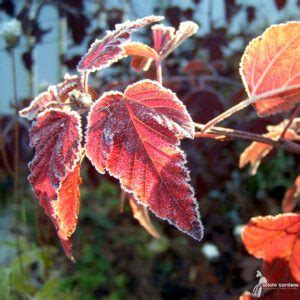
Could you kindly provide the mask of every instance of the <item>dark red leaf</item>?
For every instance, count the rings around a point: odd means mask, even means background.
[[[33,160],[29,165],[30,173],[29,180],[38,199],[40,200],[56,200],[58,197],[57,192],[69,171],[73,170],[80,158],[81,129],[80,118],[76,112],[67,112],[57,109],[49,109],[40,114],[30,130],[30,145],[35,148],[35,155]]]
[[[101,40],[96,40],[91,46],[87,54],[82,58],[77,67],[78,72],[93,72],[105,68],[109,66],[115,62],[126,56],[126,54],[123,46],[130,41],[131,36],[134,31],[142,27],[155,22],[161,21],[163,17],[150,16],[134,21],[127,21],[121,24],[116,25],[115,30],[111,32],[109,30],[106,36]]]
[[[287,0],[276,0],[274,1],[278,10],[280,10],[285,7],[285,6],[287,2]]]
[[[192,188],[188,183],[189,179],[188,171],[185,167],[186,160],[184,154],[178,147],[180,137],[194,138],[194,125],[186,109],[174,93],[154,81],[144,80],[127,87],[124,93],[118,92],[107,92],[93,106],[88,117],[88,123],[86,149],[87,156],[99,172],[104,173],[106,169],[110,174],[119,179],[123,188],[132,193],[136,200],[144,203],[159,217],[167,220],[181,230],[187,233],[196,239],[201,241],[203,234],[203,227],[201,223],[196,200]]]
[[[218,94],[209,90],[205,90],[201,89],[203,90],[196,91],[189,94],[185,97],[184,102],[187,107],[190,112],[191,110],[191,115],[194,121],[202,123],[205,123],[212,119],[224,111],[224,107],[222,102]]]
[[[50,86],[47,91],[42,93],[35,98],[30,104],[30,105],[19,112],[20,116],[29,120],[31,120],[35,119],[37,115],[49,106],[53,104],[57,103],[57,91],[55,86]]]

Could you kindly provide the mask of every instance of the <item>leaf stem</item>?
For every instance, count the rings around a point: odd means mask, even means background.
[[[286,140],[274,140],[270,138],[257,134],[239,130],[229,128],[221,127],[210,127],[208,132],[216,135],[225,136],[231,138],[239,138],[252,141],[255,141],[271,145],[275,147],[284,149],[290,152],[300,154],[300,145],[294,142]],[[197,123],[194,123],[195,127],[202,131],[195,133],[195,138],[208,138],[207,134],[203,130],[206,125]]]
[[[162,75],[162,65],[160,60],[157,60],[156,63],[156,79],[161,85],[163,80]]]
[[[83,76],[82,83],[83,86],[82,86],[84,93],[87,93],[88,95],[88,82],[89,72],[84,72],[82,76]]]
[[[294,85],[280,88],[269,91],[253,97],[250,97],[234,106],[230,108],[226,111],[219,115],[215,118],[208,122],[203,128],[203,132],[207,131],[212,127],[213,127],[233,114],[239,111],[253,103],[264,99],[268,97],[271,97],[281,93],[291,91],[296,89],[300,89],[300,84],[296,85]]]

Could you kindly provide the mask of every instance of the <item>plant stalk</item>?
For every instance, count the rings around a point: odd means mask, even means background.
[[[212,133],[221,137],[238,138],[253,141],[255,141],[271,145],[274,147],[281,148],[293,153],[300,154],[300,144],[291,141],[285,140],[276,140],[257,134],[239,130],[221,127],[210,127],[208,133]],[[205,124],[194,123],[195,127],[202,131],[195,133],[195,138],[206,138],[208,137],[206,132],[204,132]]]
[[[258,101],[263,100],[266,98],[275,96],[278,94],[290,91],[297,89],[300,89],[300,84],[296,85],[281,88],[272,90],[261,94],[257,96],[247,98],[247,99],[230,108],[226,111],[213,119],[206,124],[205,125],[202,130],[204,132],[208,131],[211,127],[213,127],[233,114],[239,111],[253,103]]]

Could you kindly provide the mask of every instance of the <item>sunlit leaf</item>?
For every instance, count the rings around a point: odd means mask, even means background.
[[[273,148],[272,145],[260,142],[252,142],[243,152],[240,156],[239,165],[240,169],[241,168],[245,167],[249,162],[251,166],[250,169],[250,175],[255,175],[262,160],[265,157],[270,153]],[[281,136],[288,122],[289,121],[285,120],[279,124],[275,126],[267,126],[268,133],[264,134],[264,136],[270,138],[274,140],[278,140]],[[298,118],[293,121],[290,127],[285,133],[283,138],[287,140],[296,141],[300,141],[300,136],[297,131],[296,125],[298,121]]]
[[[266,266],[265,271],[265,276],[270,279],[271,282],[276,282],[278,276],[282,276],[289,270],[294,279],[299,282],[300,280],[300,239],[299,235],[300,229],[300,215],[296,214],[288,213],[275,216],[257,217],[252,219],[246,226],[242,234],[242,240],[248,252],[257,258],[263,259]],[[283,269],[284,265],[288,270]]]
[[[151,27],[153,35],[153,40],[154,48],[158,54],[161,54],[162,49],[163,49],[170,40],[174,38],[175,28],[170,26],[166,26],[161,24],[156,24],[158,25],[154,25]]]
[[[148,206],[157,216],[168,221],[179,229],[187,233],[196,239],[201,240],[203,233],[203,227],[201,223],[196,200],[192,188],[188,183],[189,177],[188,171],[185,167],[186,160],[184,154],[179,148],[179,138],[184,137],[194,138],[194,125],[186,109],[174,93],[154,81],[144,80],[128,86],[124,93],[118,92],[109,92],[104,94],[92,107],[88,117],[88,123],[86,147],[87,156],[99,172],[104,173],[106,169],[110,174],[119,179],[123,188],[133,194],[134,198]]]
[[[159,56],[156,51],[152,48],[142,43],[138,42],[134,42],[126,45],[124,47],[126,54],[126,55],[133,56],[131,62],[131,67],[137,71],[137,72],[146,71],[148,70],[153,60],[155,61],[159,59]]]
[[[70,238],[76,229],[77,223],[80,204],[79,200],[80,196],[80,192],[79,187],[81,183],[80,170],[80,162],[75,166],[74,170],[69,172],[62,182],[60,187],[58,191],[58,198],[55,200],[40,199],[40,203],[43,207],[46,213],[52,221],[57,230],[57,233],[60,239],[62,245],[67,256],[73,261],[74,261],[71,251],[71,243]]]
[[[279,89],[283,89],[279,94],[279,92],[271,97],[265,97],[261,100],[253,103],[258,115],[263,116],[289,110],[295,106],[295,104],[300,102],[300,62],[298,58],[300,53],[300,22],[288,22],[288,23],[276,25],[269,28],[259,37],[252,40],[246,49],[241,61],[240,69],[240,73],[249,97],[256,97],[264,93],[273,91]]]
[[[159,57],[156,51],[152,48],[145,44],[138,42],[133,42],[124,46],[125,51],[126,55],[131,56],[139,56],[152,59],[154,60],[158,60],[159,58]]]
[[[131,67],[137,72],[147,71],[149,68],[152,62],[152,59],[147,58],[140,56],[133,56],[131,60]]]
[[[117,24],[114,31],[108,31],[106,35],[103,39],[99,40],[97,39],[91,46],[87,54],[82,58],[77,67],[78,72],[93,72],[107,67],[124,57],[126,57],[126,53],[124,49],[124,45],[130,41],[132,33],[136,30],[149,24],[160,21],[164,18],[163,17],[153,16],[142,18],[135,21],[127,21],[121,24]]]
[[[189,37],[196,33],[198,29],[199,28],[197,24],[191,21],[180,22],[179,28],[175,33],[169,40],[162,48],[160,55],[163,58],[167,57],[168,55],[178,47]]]

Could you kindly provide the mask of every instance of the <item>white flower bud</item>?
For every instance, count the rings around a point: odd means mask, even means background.
[[[4,25],[1,27],[0,34],[5,41],[6,42],[6,46],[8,49],[11,48],[15,47],[18,44],[22,30],[21,29],[21,23],[17,19],[13,19],[9,21],[2,24]]]

